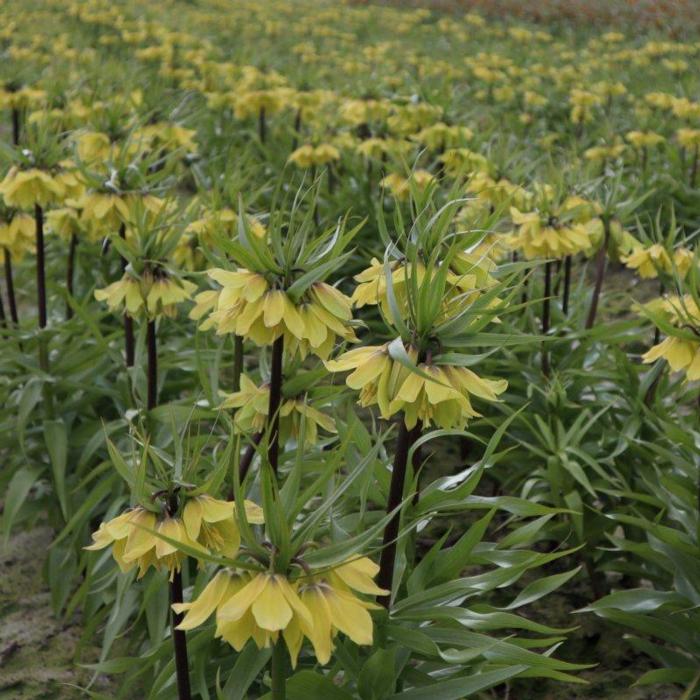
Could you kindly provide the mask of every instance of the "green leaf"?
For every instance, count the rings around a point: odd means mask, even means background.
[[[352,252],[348,252],[336,258],[334,258],[316,266],[298,278],[286,291],[287,295],[295,302],[299,300],[311,285],[325,278],[334,270],[340,268],[349,258]]]
[[[72,532],[74,532],[80,523],[87,520],[96,509],[98,504],[109,494],[113,492],[117,476],[114,474],[99,481],[91,491],[87,497],[82,500],[79,507],[73,514],[67,524],[59,534],[52,544],[53,546],[61,542]]]
[[[469,527],[467,531],[456,544],[447,549],[430,550],[429,556],[424,556],[414,569],[407,584],[409,592],[414,592],[425,588],[432,584],[451,580],[459,575],[469,562],[470,556],[475,547],[482,539],[496,511],[493,509]]]
[[[358,682],[358,692],[362,700],[382,700],[394,691],[396,679],[395,649],[377,649],[365,662],[360,672]]]
[[[133,468],[128,465],[115,445],[107,436],[106,441],[110,458],[113,465],[124,480],[128,484],[130,488],[134,487],[135,476]]]
[[[326,676],[305,669],[293,675],[287,681],[286,688],[288,700],[354,700],[353,695],[337,686]],[[272,694],[268,693],[259,700],[270,700]]]
[[[422,688],[414,688],[402,691],[391,696],[389,700],[461,700],[480,691],[500,684],[526,670],[528,666],[518,665],[503,667],[497,670],[484,672],[452,679],[434,682]]]
[[[44,425],[44,437],[52,468],[54,489],[60,505],[64,520],[68,520],[68,510],[66,490],[66,475],[68,440],[67,428],[63,420],[45,420]]]
[[[422,655],[429,657],[439,657],[439,648],[429,637],[416,628],[394,624],[390,624],[385,627],[388,637],[394,640],[406,648]]]
[[[221,695],[222,700],[245,700],[248,690],[268,663],[271,656],[271,649],[259,649],[252,643],[248,643],[238,657],[229,675]]]
[[[593,612],[611,608],[617,609],[629,613],[649,613],[654,612],[665,606],[681,609],[690,605],[690,601],[673,591],[656,591],[652,589],[641,588],[621,591],[610,594],[584,608],[579,612]]]
[[[21,391],[17,415],[17,432],[22,449],[24,450],[24,441],[26,426],[30,415],[41,399],[43,386],[43,382],[35,377],[31,377]]]
[[[3,524],[4,542],[7,543],[12,525],[16,516],[26,499],[32,487],[36,482],[41,470],[37,468],[28,466],[23,466],[16,471],[9,483],[4,500]]]
[[[504,610],[512,610],[529,604],[539,599],[555,590],[567,582],[581,571],[581,566],[570,571],[545,577],[532,582],[526,586],[510,604],[502,608]]]
[[[634,686],[644,686],[656,684],[677,684],[686,685],[695,681],[696,686],[700,677],[700,672],[694,667],[688,668],[656,669],[644,673],[634,684]],[[687,694],[682,697],[690,697]]]

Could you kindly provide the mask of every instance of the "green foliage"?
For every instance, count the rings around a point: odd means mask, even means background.
[[[138,534],[178,551],[186,601],[197,601],[219,571],[287,576],[296,590],[328,578],[349,562],[381,560],[395,546],[386,598],[360,591],[373,616],[371,642],[356,643],[336,626],[328,664],[305,639],[294,667],[283,668],[289,700],[454,700],[500,696],[535,697],[535,685],[568,689],[601,659],[575,653],[570,641],[582,619],[625,631],[625,643],[645,661],[637,685],[671,684],[687,700],[700,697],[700,565],[698,384],[693,362],[700,362],[699,149],[697,78],[688,65],[698,54],[696,43],[538,27],[328,1],[264,2],[65,3],[31,0],[19,8],[3,7],[1,119],[21,126],[19,144],[1,144],[0,233],[5,321],[0,327],[0,469],[2,541],[43,523],[55,534],[43,562],[54,616],[84,621],[81,647],[99,646],[99,654],[76,659],[93,677],[84,694],[98,698],[97,679],[112,679],[111,697],[165,700],[178,696],[170,627],[169,565],[121,571],[109,549],[85,550],[99,526],[137,507],[155,519]],[[249,639],[238,652],[219,637],[212,617],[186,633],[193,694],[204,700],[272,698],[271,648]],[[306,330],[334,342],[303,345],[286,326],[279,407],[270,402],[278,357],[259,338],[220,329],[247,301],[265,329],[282,325],[267,292],[283,293]],[[163,520],[183,517],[188,502],[207,496],[227,502],[240,547],[233,555],[161,532]],[[44,216],[49,325],[37,329],[35,207],[12,203],[11,182],[38,168],[55,186],[46,203],[29,187]],[[209,269],[258,274],[266,286],[259,294],[250,278],[242,290],[209,283]],[[354,368],[359,387],[339,375],[346,351],[377,348]],[[552,620],[546,605],[561,596],[581,615]],[[641,357],[665,338],[680,344],[652,365]],[[133,364],[128,366],[124,307],[133,301]],[[661,135],[655,145],[634,146],[636,131]],[[10,316],[8,285],[14,282],[19,322]],[[246,514],[249,500],[263,508],[264,524]],[[596,324],[586,324],[602,286]],[[270,457],[281,434],[277,472]],[[530,225],[549,243],[528,240]],[[671,307],[651,298],[670,293]],[[211,308],[222,315],[207,328]]]

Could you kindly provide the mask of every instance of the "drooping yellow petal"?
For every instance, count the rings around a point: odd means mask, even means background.
[[[183,523],[186,531],[189,537],[194,540],[198,538],[202,524],[203,510],[201,501],[197,498],[187,499],[183,512]]]
[[[155,547],[157,537],[149,531],[155,530],[156,522],[156,518],[155,514],[143,509],[138,509],[133,511],[130,519],[131,526],[124,552],[124,559],[127,561],[132,561],[142,556]]]
[[[173,604],[172,608],[177,613],[187,612],[184,618],[176,629],[185,630],[193,629],[203,623],[215,610],[229,587],[230,574],[226,571],[219,571],[195,600],[189,603]]]
[[[265,326],[269,328],[277,326],[283,318],[285,311],[285,306],[286,296],[282,290],[271,290],[264,296],[263,309],[263,317]]]
[[[365,608],[360,605],[355,598],[334,589],[326,598],[330,611],[332,624],[357,644],[366,645],[372,644],[373,630],[371,617]]]
[[[212,523],[228,519],[232,517],[235,509],[233,502],[214,498],[205,494],[198,496],[197,499],[201,504],[202,508],[202,517],[204,521]]]
[[[258,574],[243,588],[222,605],[219,611],[220,619],[225,622],[227,621],[234,622],[242,618],[244,614],[248,611],[267,585],[269,577],[267,574]]]
[[[361,593],[372,595],[385,595],[389,592],[377,586],[373,579],[378,574],[379,568],[377,564],[367,557],[363,557],[351,561],[336,568],[333,571],[347,586]]]
[[[323,363],[330,372],[341,372],[356,368],[362,365],[371,357],[376,354],[384,354],[384,346],[366,346],[364,347],[355,348],[344,353],[335,360],[328,360]]]
[[[272,575],[267,577],[267,583],[252,604],[252,613],[258,625],[264,630],[273,631],[283,630],[291,619],[293,611],[284,594],[281,583],[282,577]]]
[[[311,585],[301,595],[302,601],[308,609],[313,621],[311,628],[304,631],[310,640],[319,663],[325,665],[331,658],[332,646],[331,612],[326,598],[319,586]]]
[[[386,366],[390,361],[389,356],[382,352],[376,352],[367,357],[363,364],[359,366],[347,377],[346,382],[349,387],[356,390],[360,389],[378,377]]]

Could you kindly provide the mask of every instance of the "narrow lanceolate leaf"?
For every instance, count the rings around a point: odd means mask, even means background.
[[[248,690],[260,673],[268,663],[271,655],[271,649],[258,649],[251,644],[246,646],[237,659],[220,694],[221,700],[244,700],[247,696]]]
[[[39,468],[27,466],[23,466],[16,471],[10,481],[5,495],[2,525],[4,540],[7,544],[14,521],[22,506],[25,502],[31,489],[36,482],[41,472]]]
[[[107,436],[106,441],[109,454],[113,465],[119,474],[130,487],[134,487],[135,476],[135,472],[134,468],[129,466],[122,456],[120,452],[111,440]]]
[[[68,508],[66,488],[66,474],[68,450],[68,439],[67,428],[63,420],[46,420],[44,424],[44,434],[46,446],[51,462],[54,488],[64,519],[68,520]]]
[[[523,606],[528,605],[559,588],[579,573],[582,567],[578,567],[570,571],[542,578],[527,585],[510,604],[502,608],[504,610],[513,610]]]
[[[456,678],[447,680],[438,680],[430,683],[423,688],[409,688],[391,696],[388,700],[461,700],[480,691],[488,689],[500,684],[526,670],[528,666],[520,665],[511,665],[499,669]]]
[[[289,677],[286,682],[286,696],[288,700],[353,700],[353,694],[337,685],[327,676],[308,670],[302,670]],[[272,693],[261,696],[260,700],[272,700]]]

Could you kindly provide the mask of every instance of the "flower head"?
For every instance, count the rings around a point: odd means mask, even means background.
[[[285,346],[290,354],[298,352],[304,357],[311,352],[323,358],[329,355],[338,337],[351,342],[357,341],[350,323],[352,316],[350,300],[332,286],[322,282],[313,283],[296,304],[285,290],[272,287],[264,275],[243,268],[233,271],[214,269],[209,271],[209,276],[221,285],[222,289],[215,296],[206,292],[196,296],[197,305],[191,314],[192,318],[200,318],[209,312],[211,316],[203,323],[203,328],[215,327],[218,334],[234,333],[249,338],[259,345],[269,345],[281,336],[285,336]]]
[[[373,627],[369,611],[378,607],[374,604],[362,599],[356,593],[371,595],[387,594],[372,581],[378,570],[377,565],[364,557],[341,565],[335,569],[319,574],[308,574],[295,582],[280,573],[262,572],[255,574],[229,569],[219,571],[195,600],[188,603],[175,604],[172,609],[185,616],[177,629],[188,630],[201,625],[212,613],[216,614],[216,636],[222,638],[239,652],[250,638],[261,648],[269,647],[278,640],[280,632],[286,642],[294,667],[304,639],[309,639],[319,663],[328,664],[334,645],[334,640],[338,633],[344,634],[357,644],[372,645]]]
[[[134,317],[143,315],[150,319],[163,315],[173,317],[177,314],[177,305],[191,298],[197,286],[189,281],[170,275],[162,268],[146,268],[139,278],[129,271],[125,272],[121,279],[104,288],[95,290],[95,298],[99,301],[105,301],[110,311],[115,312],[123,307],[123,311]]]
[[[640,277],[644,279],[657,278],[660,270],[667,273],[673,272],[673,263],[667,251],[662,245],[657,243],[648,247],[638,246],[628,255],[621,258],[622,262],[629,268],[637,271]]]
[[[654,132],[647,132],[634,130],[627,133],[625,137],[634,147],[639,149],[652,147],[664,142],[665,138],[661,135]]]
[[[330,372],[354,370],[346,379],[347,386],[360,391],[359,402],[361,406],[377,405],[383,418],[387,419],[402,411],[407,427],[412,428],[420,421],[427,426],[433,423],[443,428],[463,427],[469,419],[481,415],[471,406],[470,395],[492,401],[507,388],[506,380],[491,380],[482,378],[467,368],[421,362],[412,370],[391,357],[388,344],[381,346],[369,346],[351,350],[340,356],[337,360],[324,362]],[[410,358],[416,363],[418,353],[410,347],[405,350]]]
[[[309,168],[313,166],[321,166],[340,159],[340,153],[336,147],[331,144],[321,144],[315,147],[310,144],[305,144],[296,149],[289,157],[288,161],[301,168]]]
[[[51,210],[46,214],[46,222],[48,230],[56,234],[65,240],[69,240],[72,235],[76,235],[83,232],[83,227],[80,221],[79,212],[71,207],[64,207]]]
[[[700,379],[700,307],[696,301],[691,295],[679,296],[675,295],[667,298],[654,301],[646,305],[647,309],[663,316],[667,322],[679,330],[678,335],[672,334],[646,352],[642,358],[644,363],[651,363],[661,358],[667,361],[672,371],[686,371],[686,381],[692,381]]]
[[[311,404],[306,396],[284,398],[280,407],[280,437],[284,444],[290,437],[297,440],[304,436],[304,445],[311,446],[317,443],[319,428],[331,433],[337,432],[334,420]],[[262,432],[267,422],[269,406],[269,385],[256,386],[246,375],[241,375],[241,390],[224,396],[222,407],[236,409],[234,424],[239,431],[246,434]]]
[[[65,187],[51,174],[37,168],[23,170],[13,167],[8,172],[4,179],[0,184],[0,193],[8,206],[23,209],[31,209],[36,205],[43,207],[61,202],[65,194]]]
[[[240,533],[236,516],[236,506],[234,502],[216,499],[205,494],[186,499],[183,511],[182,519],[187,536],[193,541],[197,542],[210,551],[220,553],[230,558],[234,558],[237,554],[240,546]],[[253,524],[261,524],[265,521],[262,510],[257,504],[246,500],[244,504],[247,521]]]
[[[219,500],[205,494],[185,499],[181,516],[168,514],[160,515],[139,506],[127,511],[107,522],[103,522],[92,536],[93,543],[85,548],[92,551],[103,549],[111,545],[113,557],[125,573],[138,565],[140,579],[150,567],[169,570],[171,574],[180,568],[187,555],[177,547],[178,543],[195,550],[220,554],[233,559],[238,553],[240,545],[240,534],[236,517],[236,507],[234,502]],[[250,501],[245,501],[246,519],[254,525],[264,522],[261,508]]]
[[[21,212],[16,212],[8,222],[0,224],[0,248],[2,249],[4,258],[5,251],[8,251],[12,258],[16,260],[21,260],[26,253],[35,251],[35,221],[33,216],[29,214]]]
[[[109,521],[101,524],[99,528],[93,535],[93,544],[84,548],[88,550],[100,550],[112,545],[112,555],[122,571],[126,572],[138,566],[139,570],[140,579],[152,565],[155,569],[167,569],[172,577],[173,573],[180,569],[186,555],[174,545],[157,535],[159,534],[197,549],[205,550],[188,536],[180,518],[166,517],[160,520],[156,514],[141,507],[137,507],[124,513]]]
[[[578,222],[568,215],[566,207],[546,212],[534,211],[524,213],[512,206],[510,212],[512,221],[516,226],[516,230],[513,236],[513,245],[521,250],[527,259],[542,258],[561,258],[587,250],[591,245],[591,232],[589,226],[582,222]]]

